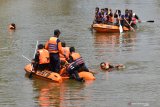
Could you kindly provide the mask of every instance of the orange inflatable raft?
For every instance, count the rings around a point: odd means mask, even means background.
[[[60,74],[46,70],[42,71],[39,71],[33,72],[31,70],[32,67],[31,64],[27,64],[24,69],[28,75],[29,74],[32,72],[32,75],[34,77],[35,77],[43,79],[50,80],[55,82],[59,82],[59,83],[66,79],[69,79],[69,76],[65,74],[65,70],[67,70],[65,68],[61,69]],[[79,71],[79,76],[85,79],[86,80],[95,80],[96,79],[92,73],[90,72],[81,71],[80,73]]]
[[[93,24],[92,27],[96,32],[107,33],[119,33],[120,31],[119,30],[119,26],[114,25],[100,24]],[[129,31],[129,29],[128,28],[124,26],[123,29],[123,31]]]

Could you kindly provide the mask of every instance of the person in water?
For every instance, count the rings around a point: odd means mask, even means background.
[[[35,59],[32,60],[32,63],[35,71],[39,70],[42,71],[46,69],[48,69],[50,61],[49,53],[48,50],[44,49],[44,45],[43,44],[39,44],[38,47],[37,54],[36,52]]]
[[[113,69],[114,68],[119,70],[120,69],[124,69],[126,67],[122,64],[113,65],[107,62],[101,62],[100,65],[101,69],[106,70]]]
[[[16,25],[13,23],[11,23],[8,28],[8,29],[13,30],[17,29],[16,28]]]
[[[89,72],[88,68],[86,67],[84,61],[80,55],[79,53],[75,52],[75,48],[74,47],[70,47],[70,60],[68,62],[70,63],[67,68],[67,72],[69,73],[71,79],[72,78],[73,78],[78,81],[84,82],[84,79],[79,77],[78,71],[81,70],[83,70]]]

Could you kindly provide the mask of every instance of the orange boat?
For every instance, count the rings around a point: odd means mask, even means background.
[[[60,74],[53,72],[47,70],[41,71],[32,72],[31,69],[32,68],[31,64],[27,64],[24,69],[28,75],[31,73],[32,73],[32,76],[35,77],[43,79],[50,80],[55,82],[59,82],[59,83],[63,81],[65,79],[69,79],[69,76],[65,74],[66,68],[62,68],[60,72]],[[90,72],[81,71],[80,73],[79,71],[79,76],[85,79],[86,80],[95,80],[95,79],[94,75]]]
[[[119,33],[120,31],[119,30],[119,26],[114,25],[100,24],[93,24],[92,27],[96,32],[107,33]],[[124,26],[123,29],[123,31],[129,31],[129,29],[128,28]]]

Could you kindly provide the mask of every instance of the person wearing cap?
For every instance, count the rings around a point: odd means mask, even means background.
[[[61,42],[59,39],[59,36],[61,32],[59,32],[61,31],[57,29],[55,30],[54,31],[54,36],[53,37],[49,37],[51,38],[46,42],[45,46],[45,50],[46,49],[49,51],[50,55],[50,69],[52,72],[56,72],[59,73],[60,69],[60,58],[59,53],[63,54]]]
[[[101,62],[100,65],[101,69],[105,70],[109,70],[114,68],[120,70],[118,69],[122,69],[126,67],[122,64],[113,65],[108,62]]]
[[[48,69],[50,61],[50,58],[48,50],[44,49],[44,45],[43,44],[39,44],[38,47],[38,49],[34,59],[32,61],[33,66],[35,71],[39,70],[42,71],[46,69]]]

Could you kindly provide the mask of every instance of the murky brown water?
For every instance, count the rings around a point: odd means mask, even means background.
[[[160,69],[159,65],[160,61],[160,36],[159,21],[160,17],[159,13],[160,9],[160,1],[156,0],[100,0],[101,1],[95,0],[1,0],[0,3],[0,60],[0,107],[62,107],[126,107],[130,106],[137,107],[141,107],[145,106],[156,107],[160,107]],[[53,34],[53,30],[59,28],[62,33],[60,37],[61,41],[65,40],[68,46],[75,46],[78,52],[80,52],[85,60],[88,67],[93,70],[99,73],[95,75],[97,79],[96,81],[88,81],[84,84],[69,80],[66,81],[61,84],[53,83],[37,79],[33,79],[31,80],[25,77],[24,66],[29,62],[21,57],[22,54],[32,59],[37,39],[43,44]],[[118,8],[122,10],[126,8],[133,9],[138,14],[142,21],[151,20],[155,20],[155,23],[149,23],[145,22],[138,24],[139,28],[136,32],[125,33],[121,35],[117,34],[98,34],[94,32],[91,32],[89,28],[94,16],[94,8],[98,6],[101,8],[108,7],[114,10]],[[114,63],[122,63],[126,65],[126,69],[122,71],[104,72],[99,69],[99,64],[103,61],[108,61]],[[16,23],[18,29],[14,32],[9,32],[7,29],[8,24],[12,22]]]

